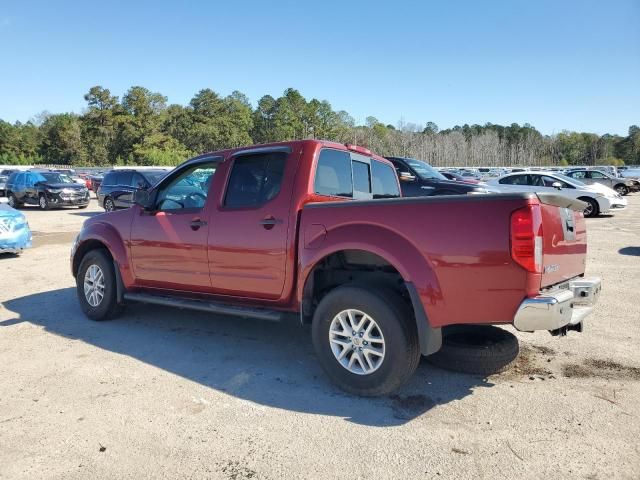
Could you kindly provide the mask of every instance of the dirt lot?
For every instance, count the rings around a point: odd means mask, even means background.
[[[470,478],[582,478],[587,479],[640,478],[640,194],[634,194],[626,211],[588,221],[590,243],[587,273],[604,277],[604,293],[584,332],[557,339],[546,333],[519,334],[523,353],[515,366],[506,373],[486,378],[445,372],[423,362],[412,381],[395,396],[373,400],[347,396],[329,383],[314,360],[309,331],[290,324],[277,325],[139,305],[130,307],[120,320],[94,324],[81,315],[68,265],[70,244],[85,218],[100,211],[94,201],[88,210],[43,211],[25,209],[35,235],[35,247],[20,256],[0,256],[0,478],[218,478],[222,479],[331,478]]]

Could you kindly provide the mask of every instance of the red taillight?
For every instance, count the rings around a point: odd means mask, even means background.
[[[542,269],[542,225],[541,214],[539,205],[532,204],[517,210],[512,213],[511,218],[511,255],[514,261],[530,272],[535,273],[541,273]]]

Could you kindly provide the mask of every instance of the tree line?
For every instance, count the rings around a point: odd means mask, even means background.
[[[640,164],[640,128],[635,125],[629,127],[627,136],[566,131],[552,135],[543,135],[530,124],[505,126],[493,124],[456,126],[442,131],[432,122],[421,125],[401,121],[396,125],[386,125],[374,117],[367,117],[364,125],[358,125],[346,111],[335,111],[327,100],[307,100],[295,89],[289,88],[278,98],[264,95],[254,108],[244,93],[236,91],[224,97],[210,89],[200,90],[187,105],[167,104],[167,97],[140,86],[131,87],[120,99],[103,86],[93,86],[85,96],[86,108],[82,114],[69,113],[51,114],[44,112],[27,123],[0,121],[0,164],[48,164],[80,166],[137,165],[174,165],[200,153],[252,144],[308,138],[324,139],[365,146],[382,155],[405,156],[423,159],[436,166],[467,166]]]

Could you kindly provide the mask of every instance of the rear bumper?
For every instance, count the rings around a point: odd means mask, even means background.
[[[521,304],[514,318],[513,324],[515,328],[521,331],[532,332],[538,330],[548,330],[554,332],[569,329],[582,330],[582,322],[592,311],[598,300],[601,290],[601,279],[597,277],[581,278],[571,281],[556,290],[534,297],[525,299]]]

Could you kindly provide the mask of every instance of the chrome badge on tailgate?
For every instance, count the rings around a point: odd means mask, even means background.
[[[574,215],[574,211],[569,208],[559,208],[560,216],[564,235],[564,239],[568,241],[573,241],[576,239],[575,224]]]

